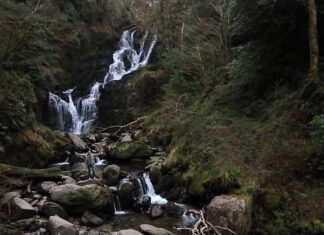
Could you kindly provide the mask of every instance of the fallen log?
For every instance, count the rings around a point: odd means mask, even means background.
[[[5,164],[0,164],[0,175],[2,176],[15,177],[19,177],[23,179],[32,179],[49,180],[53,180],[57,181],[62,179],[61,172],[59,167],[55,167],[43,169],[33,169],[21,167],[18,167]]]

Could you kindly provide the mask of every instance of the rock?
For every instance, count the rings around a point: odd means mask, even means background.
[[[72,177],[68,176],[64,176],[64,174],[62,177],[64,185],[65,184],[76,184],[76,179],[75,181]]]
[[[143,224],[141,225],[140,226],[140,231],[144,233],[144,234],[151,235],[175,235],[175,234],[165,229],[156,227],[148,224]]]
[[[226,227],[241,235],[248,235],[251,225],[251,200],[247,198],[240,198],[232,196],[216,196],[210,203],[207,208],[207,214],[206,216],[208,221],[215,225]],[[222,234],[226,235],[230,235],[231,233],[224,230]]]
[[[4,194],[1,199],[0,202],[0,207],[4,206],[2,205],[7,205],[10,201],[12,199],[15,197],[21,197],[20,191],[16,191],[12,192],[9,192]]]
[[[118,190],[116,186],[110,186],[109,188],[113,193],[117,193]]]
[[[161,166],[157,165],[152,165],[149,170],[150,178],[153,184],[155,185],[159,183],[161,176]]]
[[[150,213],[150,217],[154,219],[154,218],[158,218],[162,216],[163,212],[161,208],[157,205],[153,205],[150,210],[149,215]]]
[[[91,143],[95,143],[96,142],[96,138],[95,135],[90,133],[91,134],[87,134],[86,137]]]
[[[78,180],[77,185],[82,186],[89,185],[93,184],[102,185],[102,182],[100,180],[96,179],[87,179],[85,180],[79,181]]]
[[[38,189],[41,190],[39,191],[45,194],[48,194],[53,187],[57,186],[58,185],[54,182],[50,181],[45,181],[41,183],[38,185]]]
[[[143,235],[143,234],[133,229],[129,229],[125,230],[121,230],[117,232],[113,232],[112,235]]]
[[[72,184],[68,184],[55,187],[51,190],[50,197],[52,200],[64,205],[65,206],[71,207],[71,210],[80,211],[84,212],[84,209],[95,209],[99,210],[101,209],[107,212],[113,212],[113,197],[111,191],[107,188],[102,187],[97,185],[92,185],[80,186]]]
[[[82,150],[82,151],[86,151],[88,148],[88,146],[78,135],[70,133],[68,135],[71,140],[76,148]]]
[[[99,217],[95,215],[88,211],[85,211],[81,219],[81,221],[84,225],[91,226],[98,226],[104,224],[104,221]]]
[[[63,219],[58,216],[51,216],[49,219],[48,225],[48,229],[51,231],[52,235],[77,235],[79,234],[77,229],[75,228],[73,224]]]
[[[43,206],[42,207],[41,212],[47,216],[49,217],[52,216],[56,215],[64,219],[67,219],[68,217],[68,216],[64,208],[62,208],[59,204],[52,202],[45,202]]]
[[[12,223],[10,223],[10,226],[21,231],[25,230],[29,230],[29,229],[33,224],[37,222],[36,218],[28,218],[30,219],[25,219],[16,221]]]
[[[11,209],[12,219],[16,220],[21,219],[27,219],[32,217],[37,214],[35,213],[37,212],[35,208],[32,207],[29,203],[18,197],[15,197],[10,200],[10,205]]]
[[[134,138],[137,140],[143,136],[143,132],[140,130],[136,130],[134,134]]]
[[[137,158],[148,157],[152,155],[153,151],[151,147],[140,141],[136,141],[134,142],[128,143],[126,142],[122,143],[118,143],[115,148],[111,148],[110,151],[110,156],[115,159],[118,160],[128,160],[133,158]]]
[[[131,133],[123,133],[121,137],[121,138],[120,142],[123,143],[128,143],[132,142],[132,138],[130,134]]]
[[[116,165],[109,165],[103,170],[102,177],[106,185],[109,186],[115,185],[119,182],[120,174],[120,167]]]
[[[100,235],[102,234],[106,235],[105,234],[109,235],[108,234],[110,235],[112,233],[113,229],[112,225],[108,224],[105,224],[101,226],[97,229],[100,231]]]
[[[143,196],[141,200],[141,205],[142,209],[144,209],[146,211],[150,208],[151,204],[151,197],[149,196]]]
[[[134,201],[133,195],[134,191],[134,186],[132,182],[126,179],[125,179],[121,181],[118,186],[118,193],[121,203],[122,208],[126,209],[127,208],[131,207]]]
[[[33,200],[34,199],[40,200],[42,197],[42,195],[38,194],[34,194],[33,196]]]
[[[88,178],[88,171],[87,167],[85,163],[77,163],[73,165],[71,169],[73,178],[76,179],[85,178],[83,177]]]
[[[184,205],[178,204],[174,202],[168,201],[169,202],[165,205],[163,207],[165,213],[170,216],[181,216],[185,213],[186,209]]]

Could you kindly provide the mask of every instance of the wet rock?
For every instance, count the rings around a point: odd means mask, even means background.
[[[84,209],[101,209],[107,212],[113,212],[113,199],[111,191],[107,188],[102,187],[97,185],[92,185],[80,186],[72,184],[66,184],[68,185],[63,185],[55,187],[51,190],[50,197],[52,200],[64,205],[70,207],[71,210],[80,211],[84,211]]]
[[[151,204],[151,197],[147,196],[143,196],[141,200],[141,205],[142,209],[147,210],[150,208]]]
[[[102,177],[106,185],[110,186],[115,185],[119,182],[120,174],[120,167],[116,165],[109,165],[103,170]]]
[[[143,224],[141,225],[140,226],[140,231],[144,233],[144,234],[151,235],[175,235],[175,234],[165,229],[156,227],[148,224]]]
[[[161,178],[161,166],[157,165],[152,165],[149,170],[150,178],[152,182],[154,185],[158,184]]]
[[[121,202],[122,208],[130,208],[132,205],[134,201],[133,195],[134,191],[134,186],[132,182],[126,179],[120,182],[118,186],[118,194]]]
[[[32,207],[29,203],[18,197],[15,197],[10,200],[10,204],[12,217],[13,220],[23,219],[27,219],[32,217],[37,214],[35,213],[37,212],[35,208]]]
[[[115,148],[111,148],[110,152],[110,156],[114,159],[119,160],[128,160],[134,158],[139,158],[148,157],[152,155],[153,151],[151,147],[140,141],[136,141],[134,142],[128,143],[126,142],[122,143],[118,143]]]
[[[129,229],[125,230],[121,230],[117,232],[113,232],[112,235],[143,235],[143,234],[133,229]]]
[[[151,218],[153,218],[153,219],[161,217],[163,213],[162,209],[157,205],[153,205],[151,208],[149,213]]]
[[[88,146],[78,135],[70,133],[68,135],[71,140],[76,148],[82,150],[82,151],[86,151],[88,148]]]
[[[185,206],[184,206],[180,204],[178,204],[174,202],[168,201],[168,203],[167,204],[163,206],[163,208],[166,214],[168,214],[170,216],[182,216],[186,210]]]
[[[101,218],[95,215],[88,211],[85,211],[81,219],[81,221],[84,225],[91,226],[98,226],[103,224],[104,222]]]
[[[39,191],[45,194],[48,194],[53,187],[57,186],[58,185],[54,182],[50,181],[45,181],[41,183],[38,185],[38,189],[41,190]]]
[[[248,198],[240,198],[232,196],[216,196],[210,203],[207,208],[207,220],[213,224],[219,226],[226,227],[241,235],[245,235],[249,233],[250,228],[251,224],[250,225],[251,217],[251,200]],[[221,234],[227,235],[232,234],[224,229]]]
[[[88,134],[87,136],[86,134],[86,139],[90,141],[91,143],[95,143],[96,142],[96,138],[94,134]]]
[[[49,217],[52,216],[56,215],[64,219],[67,219],[68,217],[67,213],[66,213],[65,209],[58,204],[53,202],[45,202],[43,206],[42,207],[41,212],[47,216]]]
[[[78,231],[73,224],[63,219],[58,216],[51,216],[49,219],[48,225],[48,229],[51,231],[52,235],[77,235],[79,234]]]

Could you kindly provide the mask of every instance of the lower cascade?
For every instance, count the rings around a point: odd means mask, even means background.
[[[167,202],[169,201],[159,195],[156,194],[155,191],[154,187],[150,179],[149,175],[150,174],[146,172],[144,173],[143,174],[143,178],[144,178],[147,189],[147,191],[145,195],[150,197],[151,199],[151,204],[155,204],[162,205],[169,203]]]
[[[49,109],[51,117],[51,121],[54,127],[62,131],[77,134],[88,133],[97,117],[97,108],[96,104],[100,97],[100,88],[108,84],[112,81],[121,79],[126,75],[131,73],[143,67],[147,64],[157,40],[157,35],[150,35],[147,31],[140,35],[139,43],[135,38],[136,33],[141,34],[135,29],[131,29],[123,32],[119,43],[120,45],[118,50],[113,53],[113,63],[109,66],[109,70],[105,76],[102,82],[95,82],[90,89],[90,93],[86,97],[74,98],[72,95],[75,88],[67,90],[63,92],[63,98],[53,93],[49,92]]]

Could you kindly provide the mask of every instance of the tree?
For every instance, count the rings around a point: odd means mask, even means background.
[[[317,19],[317,10],[316,1],[314,0],[308,0],[309,21],[309,41],[310,57],[309,78],[312,79],[316,78],[318,74],[318,63],[319,53],[318,40]]]

